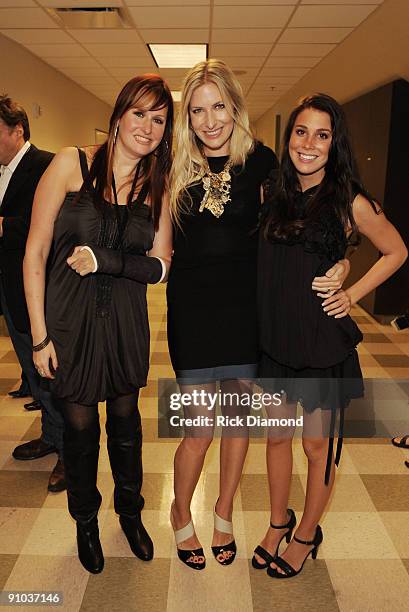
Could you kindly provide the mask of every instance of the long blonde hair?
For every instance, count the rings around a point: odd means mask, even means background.
[[[206,162],[201,151],[199,141],[190,125],[189,106],[194,91],[200,86],[206,83],[213,83],[218,87],[225,107],[234,120],[234,125],[230,141],[230,159],[233,165],[244,165],[247,157],[254,147],[254,138],[251,132],[248,114],[245,104],[241,86],[231,70],[224,62],[216,59],[209,59],[194,66],[186,76],[183,83],[180,109],[176,122],[174,135],[175,145],[175,155],[171,175],[170,210],[173,221],[179,226],[182,212],[188,210],[191,199],[182,196],[187,195],[187,188],[191,185],[200,181],[206,171]]]

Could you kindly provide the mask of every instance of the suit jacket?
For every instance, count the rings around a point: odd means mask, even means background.
[[[24,291],[22,266],[30,223],[33,201],[36,188],[41,177],[54,156],[51,152],[39,150],[32,144],[21,160],[13,173],[4,196],[0,210],[0,215],[3,219],[3,235],[0,239],[0,266],[2,282],[6,301],[15,327],[22,332],[30,332],[30,327]]]

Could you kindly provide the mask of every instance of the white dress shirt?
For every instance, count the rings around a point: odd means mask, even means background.
[[[13,173],[17,167],[21,160],[25,154],[29,149],[31,145],[29,141],[26,141],[22,148],[18,152],[7,166],[0,165],[0,207]]]

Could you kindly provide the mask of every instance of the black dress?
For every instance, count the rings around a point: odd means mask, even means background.
[[[179,378],[189,378],[191,382],[203,382],[208,379],[237,378],[255,376],[258,357],[256,289],[257,251],[258,238],[256,231],[260,209],[260,189],[262,184],[278,166],[276,155],[268,148],[259,143],[248,157],[244,168],[232,167],[231,201],[225,205],[224,213],[218,219],[206,209],[199,213],[199,207],[204,194],[202,183],[189,188],[192,201],[190,212],[183,215],[181,228],[175,228],[174,252],[167,290],[168,310],[168,336],[170,355],[175,372]],[[207,158],[212,172],[221,173],[228,156]]]
[[[299,401],[308,413],[316,409],[330,410],[332,414],[329,435],[333,439],[336,411],[340,411],[340,433],[337,460],[338,464],[342,440],[343,412],[350,400],[363,396],[363,384],[356,346],[362,339],[362,334],[350,316],[338,319],[327,315],[322,308],[322,299],[311,288],[313,277],[322,275],[340,259],[344,258],[348,242],[341,222],[336,216],[332,208],[328,208],[317,223],[311,224],[297,238],[269,241],[260,236],[258,275],[258,303],[261,355],[259,367],[259,376],[264,389],[272,392],[285,391],[289,402]],[[304,216],[309,197],[313,195],[317,187],[298,194],[296,203],[299,219]]]
[[[100,273],[92,274],[82,277],[69,267],[66,260],[72,253],[75,246],[87,244],[108,249],[119,249],[118,221],[114,207],[106,202],[100,211],[94,204],[91,193],[84,191],[79,193],[67,193],[54,227],[53,255],[50,263],[46,295],[46,316],[48,332],[54,344],[59,366],[49,388],[56,397],[81,404],[88,405],[134,392],[146,384],[149,360],[149,329],[146,298],[146,284],[126,278]],[[144,255],[153,246],[154,230],[149,205],[128,206],[119,206],[117,211],[121,216],[129,215],[124,232],[121,248],[125,253]],[[81,166],[84,179],[88,170],[84,153],[80,151]]]

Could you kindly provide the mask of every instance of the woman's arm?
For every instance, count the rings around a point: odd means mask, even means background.
[[[158,230],[155,234],[153,245],[147,256],[141,255],[135,255],[93,245],[76,246],[72,255],[67,260],[68,265],[81,276],[96,272],[119,276],[144,283],[152,283],[165,282],[170,268],[172,252],[172,225],[169,212],[167,196],[163,204]]]
[[[39,183],[35,194],[30,227],[23,266],[25,293],[30,318],[32,338],[34,345],[41,343],[47,335],[44,306],[46,264],[52,241],[54,223],[66,194],[70,190],[69,185],[73,172],[78,164],[78,151],[73,148],[67,148],[58,153],[46,170]],[[47,378],[53,378],[48,364],[51,358],[54,370],[58,365],[53,345],[50,343],[42,350],[33,354],[34,363],[38,370],[44,372]]]
[[[339,318],[346,316],[352,306],[391,276],[394,272],[400,268],[407,258],[408,251],[400,235],[396,229],[387,219],[378,206],[378,214],[367,199],[361,195],[357,195],[353,203],[353,213],[359,232],[367,237],[378,250],[382,253],[382,257],[371,267],[365,275],[345,291],[338,291],[337,294],[325,300],[322,304],[325,312],[330,315]]]

